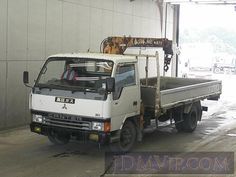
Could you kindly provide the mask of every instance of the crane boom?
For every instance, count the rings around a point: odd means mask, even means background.
[[[117,54],[124,54],[125,50],[130,47],[146,47],[144,48],[153,47],[162,47],[165,55],[164,62],[164,70],[167,71],[168,71],[169,67],[168,65],[169,65],[173,56],[172,43],[173,42],[165,38],[149,38],[129,37],[122,37],[110,36],[112,37],[108,37],[102,41],[100,50],[101,50],[102,53]]]

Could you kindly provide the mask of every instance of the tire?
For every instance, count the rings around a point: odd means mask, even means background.
[[[199,119],[198,107],[197,104],[193,104],[191,109],[189,113],[188,114],[184,114],[183,129],[186,132],[192,132],[196,129],[197,125],[197,123]]]
[[[201,102],[199,101],[195,103],[197,108],[198,115],[197,119],[198,117],[198,121],[201,121],[202,117],[202,111]]]
[[[137,135],[136,129],[134,123],[133,123],[130,121],[126,121],[120,133],[120,138],[119,142],[118,142],[114,144],[114,143],[110,145],[110,150],[114,152],[127,152],[131,150],[135,143]]]
[[[65,134],[61,134],[53,133],[49,135],[48,134],[48,138],[50,142],[56,145],[63,145],[68,143],[70,139],[70,136]]]

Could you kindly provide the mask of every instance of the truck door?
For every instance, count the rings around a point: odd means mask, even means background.
[[[117,65],[115,75],[115,92],[113,92],[113,96],[111,112],[112,120],[111,125],[112,123],[112,130],[116,130],[121,128],[122,123],[125,118],[133,116],[139,114],[140,106],[140,91],[136,68],[137,68],[137,64],[135,63],[121,63]]]

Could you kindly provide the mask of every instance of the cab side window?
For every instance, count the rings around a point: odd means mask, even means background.
[[[133,86],[131,85],[136,85],[135,70],[135,65],[133,64],[119,64],[116,69],[115,80],[115,91],[113,95],[113,99],[115,100],[119,99],[119,98],[124,87]]]

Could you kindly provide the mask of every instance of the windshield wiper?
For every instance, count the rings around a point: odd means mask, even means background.
[[[86,89],[86,92],[88,88],[78,87],[70,85],[69,86],[58,84],[53,83],[49,85],[54,86],[68,89],[72,91],[72,92],[79,91],[85,91]]]
[[[88,92],[95,92],[96,90],[95,89],[87,88],[79,87],[81,88],[79,88],[72,90],[72,93],[79,92],[83,92],[85,94]]]
[[[69,88],[69,87],[64,85],[52,83],[48,84],[51,86],[54,86],[64,88]]]
[[[57,86],[56,87],[69,89],[72,93],[79,92],[84,92],[85,95],[86,93],[87,92],[93,92],[96,90],[94,89],[83,87],[69,86],[67,86],[59,84],[52,83],[49,85],[53,86]]]
[[[55,84],[49,83],[51,84],[38,84],[34,86],[37,87],[41,90],[42,89],[49,89],[51,91],[53,89],[55,88],[53,87],[60,88],[68,88],[68,87],[61,85]]]
[[[51,85],[46,85],[42,84],[44,85],[39,84],[34,86],[37,87],[41,90],[42,89],[49,89],[51,92],[52,88],[49,86]]]

